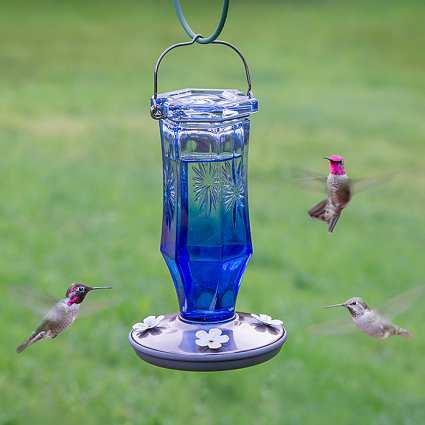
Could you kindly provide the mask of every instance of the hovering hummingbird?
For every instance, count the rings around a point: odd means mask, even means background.
[[[38,328],[31,334],[31,336],[16,348],[17,353],[24,351],[27,347],[40,340],[54,338],[61,333],[74,322],[79,312],[80,306],[88,293],[93,290],[104,289],[109,289],[113,288],[109,286],[91,287],[75,281],[67,290],[64,298],[56,303],[49,311]]]
[[[363,299],[359,297],[353,297],[344,302],[344,303],[326,306],[326,308],[341,307],[347,308],[351,315],[354,324],[363,332],[372,337],[383,339],[393,336],[398,335],[405,337],[410,337],[410,333],[405,329],[399,327],[383,317],[377,312],[369,307]]]
[[[311,217],[317,219],[324,221],[328,224],[328,231],[332,233],[341,215],[342,211],[348,204],[352,197],[352,184],[344,169],[344,161],[343,157],[336,155],[332,155],[326,158],[329,162],[329,174],[326,181],[327,191],[327,198],[323,200],[311,208],[308,212]]]

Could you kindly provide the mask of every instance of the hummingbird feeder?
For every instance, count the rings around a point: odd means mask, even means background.
[[[250,115],[258,111],[258,102],[251,92],[251,79],[248,65],[239,49],[227,42],[215,39],[223,27],[229,0],[224,1],[222,19],[215,33],[207,39],[193,33],[183,17],[178,0],[175,3],[178,17],[193,40],[172,45],[161,54],[154,68],[154,91],[151,101],[151,117],[159,121],[162,151],[163,175],[163,212],[160,250],[169,269],[176,291],[180,312],[148,317],[141,323],[135,324],[129,335],[130,344],[141,358],[152,364],[173,369],[207,371],[241,368],[263,362],[277,354],[288,336],[280,320],[274,320],[268,315],[236,312],[235,306],[241,280],[253,252],[249,220],[247,178],[248,144],[250,128]],[[158,94],[157,87],[159,67],[165,55],[176,48],[196,43],[224,45],[232,49],[242,61],[245,71],[248,87],[245,93],[235,89],[202,89],[188,88]]]

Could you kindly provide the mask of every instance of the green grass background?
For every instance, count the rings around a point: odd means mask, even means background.
[[[148,100],[152,92],[152,65],[161,51],[171,43],[186,39],[175,17],[171,1],[1,1],[0,24],[0,424],[222,425],[389,424],[421,425],[425,423],[424,300],[420,299],[397,320],[416,335],[410,342],[397,337],[383,342],[356,333],[340,337],[317,337],[307,329],[314,323],[347,316],[346,312],[321,310],[320,306],[360,294],[375,306],[394,295],[424,282],[425,268],[425,171],[425,3],[421,1],[232,1],[222,38],[237,44],[248,58],[253,74],[253,89],[262,109],[253,119],[249,165],[250,212],[255,253],[245,275],[237,304],[241,311],[266,312],[285,321],[290,336],[282,352],[271,362],[244,370],[207,374],[187,373],[156,368],[137,359],[126,339],[131,325],[147,315],[177,310],[175,293],[158,248],[162,207],[162,175],[158,127],[149,117]],[[52,342],[39,343],[18,357],[13,350],[40,320],[11,288],[32,287],[60,298],[71,280],[113,284],[113,293],[91,295],[86,304],[114,297],[114,306],[75,323],[72,328]],[[333,236],[328,236],[324,224],[310,221],[305,212],[322,195],[299,190],[289,178],[292,165],[326,173],[324,155],[333,153],[345,155],[347,171],[354,177],[401,172],[393,181],[360,194],[345,212]],[[220,46],[195,46],[171,54],[161,67],[160,91],[189,87],[245,87],[242,66],[230,51]],[[194,30],[206,33],[214,29],[220,6],[211,1],[183,1]]]

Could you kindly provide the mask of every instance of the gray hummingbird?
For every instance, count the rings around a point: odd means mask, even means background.
[[[93,290],[104,289],[109,289],[113,288],[109,286],[91,287],[79,282],[74,282],[67,290],[64,298],[57,302],[48,312],[42,322],[32,334],[20,345],[19,345],[16,350],[18,354],[34,343],[43,339],[50,339],[54,338],[61,333],[75,321],[80,309],[80,305],[83,301],[88,293]]]
[[[410,333],[406,330],[392,323],[383,317],[377,312],[369,307],[363,299],[359,297],[352,297],[343,303],[327,306],[325,308],[342,307],[347,308],[351,315],[354,324],[363,332],[372,337],[383,339],[393,336],[398,335],[405,337],[410,337]]]
[[[332,233],[341,215],[342,211],[348,204],[352,197],[352,184],[344,169],[344,161],[343,157],[336,155],[330,155],[332,156],[324,158],[329,161],[329,174],[326,181],[327,191],[327,198],[323,200],[311,208],[308,212],[310,217],[324,221],[328,224],[328,231]]]

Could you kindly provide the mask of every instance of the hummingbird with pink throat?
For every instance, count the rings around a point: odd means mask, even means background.
[[[57,302],[48,312],[42,322],[32,334],[20,345],[19,345],[16,350],[18,354],[34,343],[44,339],[51,339],[56,337],[72,324],[77,317],[80,309],[80,305],[84,300],[86,296],[90,291],[102,289],[110,289],[113,287],[107,286],[91,287],[79,282],[74,282],[67,290],[64,298]]]
[[[311,208],[308,212],[312,218],[324,221],[328,224],[328,231],[333,232],[343,210],[348,204],[352,197],[352,183],[350,179],[347,175],[344,168],[344,157],[337,155],[333,155],[323,158],[329,161],[329,174],[326,180],[327,198],[323,200]]]

